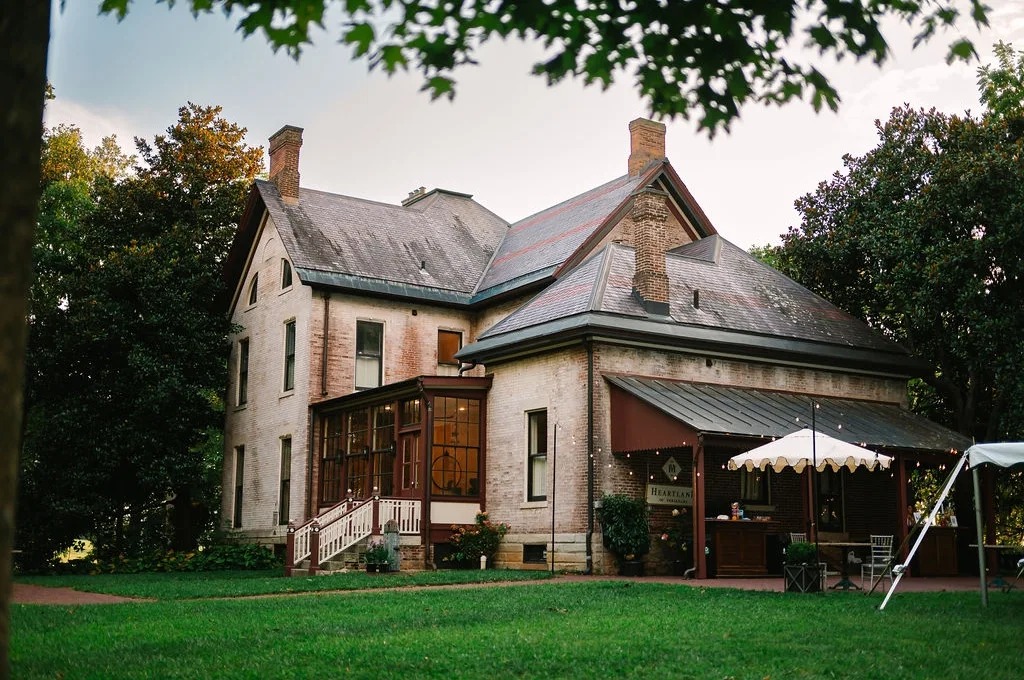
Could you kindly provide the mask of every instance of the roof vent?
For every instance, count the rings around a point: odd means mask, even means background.
[[[409,206],[425,196],[427,192],[425,187],[422,186],[412,191],[411,191],[405,199],[403,199],[401,203],[403,207]]]

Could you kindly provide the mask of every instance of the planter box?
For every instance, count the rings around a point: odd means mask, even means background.
[[[818,566],[801,564],[802,565],[784,565],[784,580],[786,592],[796,592],[803,593],[820,592],[821,588],[820,570]]]
[[[643,560],[623,560],[620,564],[619,576],[637,576],[641,577],[645,575],[644,564]]]

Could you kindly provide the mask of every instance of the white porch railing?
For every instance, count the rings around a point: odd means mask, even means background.
[[[416,499],[376,498],[364,502],[343,501],[299,527],[289,527],[286,563],[286,573],[290,575],[292,568],[306,559],[310,560],[310,572],[315,573],[321,563],[382,529],[383,525],[393,520],[400,534],[420,534],[422,523],[422,502]],[[309,559],[316,551],[316,559]]]

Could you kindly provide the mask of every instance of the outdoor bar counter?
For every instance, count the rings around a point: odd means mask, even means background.
[[[712,558],[715,564],[717,576],[763,576],[768,574],[766,545],[768,535],[779,533],[779,523],[774,521],[750,520],[728,520],[706,519],[706,530],[712,546]]]

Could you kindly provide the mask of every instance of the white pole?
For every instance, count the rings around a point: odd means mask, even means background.
[[[972,470],[974,497],[975,513],[977,532],[978,556],[981,598],[982,606],[986,608],[988,603],[987,588],[987,583],[984,554],[984,543],[979,472],[979,466],[974,466]]]
[[[957,477],[967,461],[968,457],[966,451],[951,473],[937,501],[923,524],[922,529],[904,563],[894,566],[892,570],[896,577],[878,610],[883,610],[891,597],[915,554],[930,526],[932,526],[939,509],[949,493]]]

